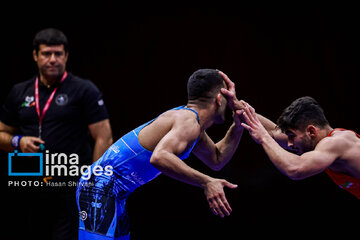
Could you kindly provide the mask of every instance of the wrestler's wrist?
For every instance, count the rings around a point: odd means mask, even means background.
[[[199,184],[202,189],[206,189],[206,188],[210,182],[214,181],[215,179],[209,176],[206,176],[200,184]]]
[[[235,109],[233,110],[241,110],[245,108],[244,104],[240,101],[242,100],[235,99],[234,101],[234,105]]]
[[[273,139],[268,132],[264,132],[260,137],[259,139],[259,143],[263,145],[263,144],[270,143],[268,142],[273,140]]]
[[[231,127],[231,131],[234,132],[238,132],[238,133],[242,132],[244,128],[241,124],[241,122],[239,122],[235,120],[234,120],[232,125]]]

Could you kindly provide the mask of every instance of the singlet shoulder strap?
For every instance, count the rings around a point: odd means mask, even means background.
[[[184,106],[181,108],[187,110],[194,112],[196,114],[198,123],[200,123],[199,115],[196,110],[189,108],[188,108]]]
[[[360,139],[360,135],[355,132],[355,131],[342,128],[336,128],[332,130],[328,135],[329,138],[333,133],[333,132],[338,131],[351,131],[355,133],[357,137],[359,137]]]
[[[336,129],[332,129],[334,130],[330,131],[328,135],[326,136],[330,137]]]

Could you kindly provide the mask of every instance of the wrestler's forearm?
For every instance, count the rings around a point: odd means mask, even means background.
[[[234,122],[230,127],[223,139],[216,143],[217,155],[216,164],[218,168],[222,168],[224,166],[229,162],[236,150],[238,146],[242,136],[243,132],[243,128],[238,126]]]
[[[300,156],[296,155],[285,150],[268,134],[266,134],[262,139],[261,144],[264,150],[274,165],[283,173],[291,178],[293,178],[298,171],[299,167],[299,164],[301,164]]]
[[[291,150],[291,149],[288,145],[288,139],[287,135],[282,132],[281,129],[279,129],[275,123],[265,117],[261,115],[256,113],[256,115],[261,123],[267,131],[272,138],[283,148],[286,149]]]
[[[276,124],[267,118],[257,113],[256,114],[259,120],[264,127],[272,137],[274,137],[274,133],[276,130]]]
[[[165,151],[161,151],[153,155],[150,160],[150,163],[159,170],[166,175],[176,180],[192,185],[203,188],[207,185],[206,184],[212,180],[212,178],[192,168],[179,159],[176,155]]]

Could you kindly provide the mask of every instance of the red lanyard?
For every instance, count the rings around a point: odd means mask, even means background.
[[[39,80],[37,76],[35,83],[35,98],[36,110],[37,114],[39,117],[39,138],[41,138],[42,125],[42,121],[45,115],[49,108],[50,104],[51,103],[58,88],[56,87],[51,94],[46,103],[42,111],[42,113],[40,113],[39,94]],[[66,71],[65,71],[60,81],[60,83],[62,83],[68,75]]]

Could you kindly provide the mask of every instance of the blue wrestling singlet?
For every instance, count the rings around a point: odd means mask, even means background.
[[[81,178],[78,184],[76,197],[80,215],[79,220],[79,240],[92,239],[129,239],[130,234],[128,214],[126,208],[126,199],[135,189],[157,177],[161,172],[150,163],[152,152],[143,148],[139,142],[138,135],[143,128],[153,122],[155,118],[123,136],[108,149],[99,160],[92,165],[90,173],[92,174],[88,180]],[[103,174],[95,176],[92,170],[97,166],[104,168],[107,166],[112,166],[113,174]],[[187,158],[195,145],[197,141],[197,139],[189,149],[177,156],[182,160]],[[197,116],[198,123],[199,121],[199,114],[194,110],[181,106],[170,110],[179,110],[183,109],[193,111]]]

